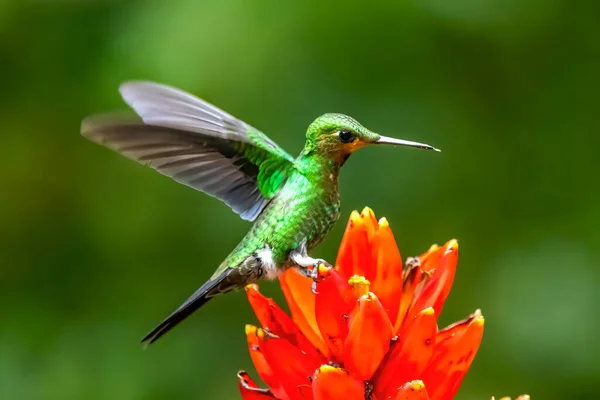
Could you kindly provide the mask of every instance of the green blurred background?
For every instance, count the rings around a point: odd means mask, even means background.
[[[382,1],[364,7],[346,2],[215,0],[206,1],[4,0],[0,5],[0,149],[0,399],[238,399],[235,371],[244,368],[254,373],[245,344],[243,324],[256,321],[242,292],[217,299],[145,352],[138,340],[202,283],[250,227],[220,203],[79,137],[80,120],[89,114],[125,107],[116,90],[124,79],[149,79],[173,85],[201,96],[265,132],[294,155],[300,151],[308,123],[325,112],[349,113],[374,131],[396,137],[427,142],[444,150],[439,154],[400,148],[369,148],[354,155],[341,174],[342,220],[314,255],[333,260],[349,213],[366,205],[390,220],[404,257],[418,254],[434,243],[457,237],[462,248],[457,276],[441,320],[442,326],[481,308],[487,320],[482,347],[458,395],[462,400],[529,393],[536,399],[591,399],[600,391],[598,243],[600,239],[599,162],[600,23],[598,3],[567,0],[472,0]],[[278,284],[264,283],[261,290],[281,300]]]

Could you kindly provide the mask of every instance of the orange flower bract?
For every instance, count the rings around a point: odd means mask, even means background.
[[[453,398],[472,362],[482,340],[484,321],[479,309],[466,319],[439,330],[437,326],[437,318],[448,295],[455,275],[458,256],[458,243],[454,239],[441,246],[433,246],[419,257],[408,259],[405,269],[388,221],[384,219],[377,221],[373,212],[366,207],[362,213],[353,212],[346,227],[334,269],[319,266],[319,281],[316,295],[311,292],[311,279],[303,277],[294,269],[288,269],[280,278],[281,286],[290,308],[291,318],[272,300],[261,295],[257,285],[249,285],[245,291],[262,327],[246,326],[246,333],[250,355],[261,379],[268,385],[270,389],[260,389],[244,371],[239,373],[239,386],[244,400],[278,399],[283,400],[388,400],[445,400]]]

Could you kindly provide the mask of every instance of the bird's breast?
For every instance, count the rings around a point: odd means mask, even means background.
[[[274,261],[278,264],[286,262],[290,252],[306,241],[306,247],[310,249],[320,243],[329,232],[340,216],[340,205],[337,181],[331,182],[328,176],[324,177],[328,182],[311,181],[301,174],[293,174],[282,189],[265,209],[253,227],[254,236],[264,238],[264,242],[271,248]]]

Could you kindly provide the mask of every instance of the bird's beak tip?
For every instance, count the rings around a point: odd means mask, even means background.
[[[380,136],[378,140],[373,143],[378,144],[384,144],[410,147],[428,150],[433,150],[437,152],[441,152],[441,150],[429,145],[422,143],[393,138],[384,136]]]

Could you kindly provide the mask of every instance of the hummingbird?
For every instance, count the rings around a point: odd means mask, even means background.
[[[254,222],[249,231],[208,280],[142,340],[145,345],[153,343],[214,297],[242,288],[261,279],[276,279],[285,269],[293,267],[316,282],[318,265],[331,266],[326,260],[309,257],[309,251],[323,240],[340,217],[340,198],[338,180],[340,170],[353,152],[368,145],[393,145],[440,151],[426,144],[383,136],[371,131],[352,118],[343,114],[329,113],[316,118],[307,128],[305,147],[295,159],[262,132],[192,94],[166,85],[145,81],[131,81],[120,84],[119,91],[123,99],[138,115],[133,119],[109,114],[89,117],[83,120],[81,128],[82,135],[183,184],[221,200],[243,219]]]

